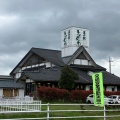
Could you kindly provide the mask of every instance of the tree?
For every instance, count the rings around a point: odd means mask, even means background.
[[[70,91],[74,88],[75,84],[75,80],[79,80],[77,79],[79,78],[77,73],[72,69],[68,66],[67,65],[63,67],[61,71],[61,76],[59,82],[59,87],[65,89],[69,90]]]

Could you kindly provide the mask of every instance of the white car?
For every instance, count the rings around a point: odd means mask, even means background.
[[[107,96],[112,99],[113,99],[113,100],[115,104],[120,104],[120,95],[110,95],[112,96]]]
[[[105,104],[114,104],[114,103],[113,99],[109,98],[105,96],[104,95],[104,100]],[[93,94],[91,94],[87,97],[86,102],[90,104],[92,103],[93,105],[94,101]]]

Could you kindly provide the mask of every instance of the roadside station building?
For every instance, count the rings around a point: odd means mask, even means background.
[[[76,72],[77,72],[79,76],[79,80],[75,81],[76,83],[75,89],[90,90],[92,89],[92,79],[91,75],[96,72],[101,72],[103,73],[104,85],[104,90],[109,91],[116,91],[120,90],[120,78],[108,72],[107,72],[105,68],[97,64],[96,63],[89,53],[89,30],[75,27],[71,27],[61,31],[61,50],[55,50],[39,48],[31,48],[30,50],[16,66],[11,72],[10,75],[12,77],[19,83],[19,82],[23,84],[24,86],[24,95],[28,95],[32,92],[37,90],[37,88],[42,86],[59,87],[58,84],[60,78],[61,72],[61,68],[67,65],[71,68]]]

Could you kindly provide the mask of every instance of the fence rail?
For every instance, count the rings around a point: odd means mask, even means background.
[[[35,112],[36,109],[36,112],[45,113],[46,113],[46,116],[41,117],[37,118],[19,118],[19,120],[34,120],[36,119],[43,120],[60,119],[73,119],[77,118],[75,119],[84,118],[100,118],[104,120],[109,120],[107,119],[115,117],[113,118],[119,118],[120,116],[119,114],[113,114],[115,115],[109,114],[107,114],[107,112],[111,112],[115,111],[119,113],[120,111],[120,104],[112,104],[106,105],[103,107],[94,107],[94,105],[92,104],[48,104],[50,103],[46,104],[41,104],[41,102],[35,105],[39,105],[39,108],[35,109],[29,109],[31,104],[31,103],[26,106],[23,103],[24,108],[22,110],[20,107],[20,111],[15,111],[18,112],[23,112],[21,111],[28,112]],[[67,112],[71,112],[73,113],[77,112],[80,114],[76,115],[62,116],[60,114],[65,113],[69,113]],[[71,106],[72,109],[68,109],[64,109],[64,106],[66,106],[66,108],[69,106]],[[79,106],[79,109],[75,109],[74,110],[75,106]],[[102,113],[100,114],[91,114],[93,113],[95,112]],[[54,113],[60,113],[59,115],[59,116],[54,115]],[[47,108],[43,110],[42,109],[41,107]],[[63,108],[62,109],[58,108],[60,107],[63,106]],[[18,120],[17,118],[15,119],[11,119],[14,120]],[[90,108],[88,109],[84,109],[84,107],[86,108]],[[90,112],[90,114],[88,114],[86,113]],[[9,119],[5,119],[3,120],[7,120]],[[34,105],[33,103],[32,105]],[[15,112],[14,110],[13,112]],[[7,105],[6,106],[7,108]],[[109,108],[111,109],[108,109]],[[38,110],[40,111],[37,111]],[[83,113],[85,114],[82,114]]]
[[[85,106],[94,106],[94,104],[49,104],[48,102],[47,107],[47,112],[46,110],[47,114],[47,118],[43,118],[48,120],[51,119],[60,119],[75,118],[104,118],[102,119],[106,120],[107,118],[120,117],[120,115],[106,115],[106,112],[116,111],[119,112],[120,110],[120,109],[115,109],[117,110],[114,109],[110,110],[108,109],[107,111],[106,107],[109,106],[119,106],[120,108],[120,104],[112,104],[106,105],[102,108],[104,109],[97,110],[99,109],[95,110],[97,109],[93,110],[95,109],[87,110],[89,109],[86,110],[82,107]],[[89,116],[85,116],[87,115],[83,116],[76,116],[62,117],[50,117],[50,114],[54,112],[103,112],[103,115],[96,115],[92,116],[91,115]],[[73,110],[75,109],[69,110],[50,110],[50,106],[80,106],[81,108],[81,110]]]
[[[21,101],[26,102],[33,102],[33,97],[26,96],[24,97],[5,97],[1,98],[3,97],[0,98],[0,103],[2,101],[3,103],[3,101],[8,102],[11,101],[9,102],[14,101],[18,101],[16,102],[20,101],[21,103]]]

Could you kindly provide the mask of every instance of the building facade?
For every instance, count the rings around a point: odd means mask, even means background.
[[[1,75],[0,78],[0,98],[3,97],[17,97],[15,96],[20,97],[24,97],[24,85],[21,83],[16,82],[16,81],[13,77],[9,76]]]
[[[67,65],[71,68],[76,72],[77,72],[79,76],[79,80],[75,81],[76,84],[75,89],[90,90],[92,89],[92,74],[96,72],[102,72],[104,81],[103,80],[104,86],[104,90],[109,91],[116,91],[120,90],[120,78],[108,72],[107,72],[105,68],[97,64],[96,63],[92,58],[89,53],[89,30],[80,28],[72,27],[66,29],[61,32],[61,50],[56,50],[37,48],[31,48],[30,50],[17,65],[11,72],[10,75],[19,82],[22,82],[24,85],[24,94],[27,95],[37,90],[38,87],[44,86],[55,87],[59,87],[58,84],[60,78],[62,66],[63,68],[66,64]]]

